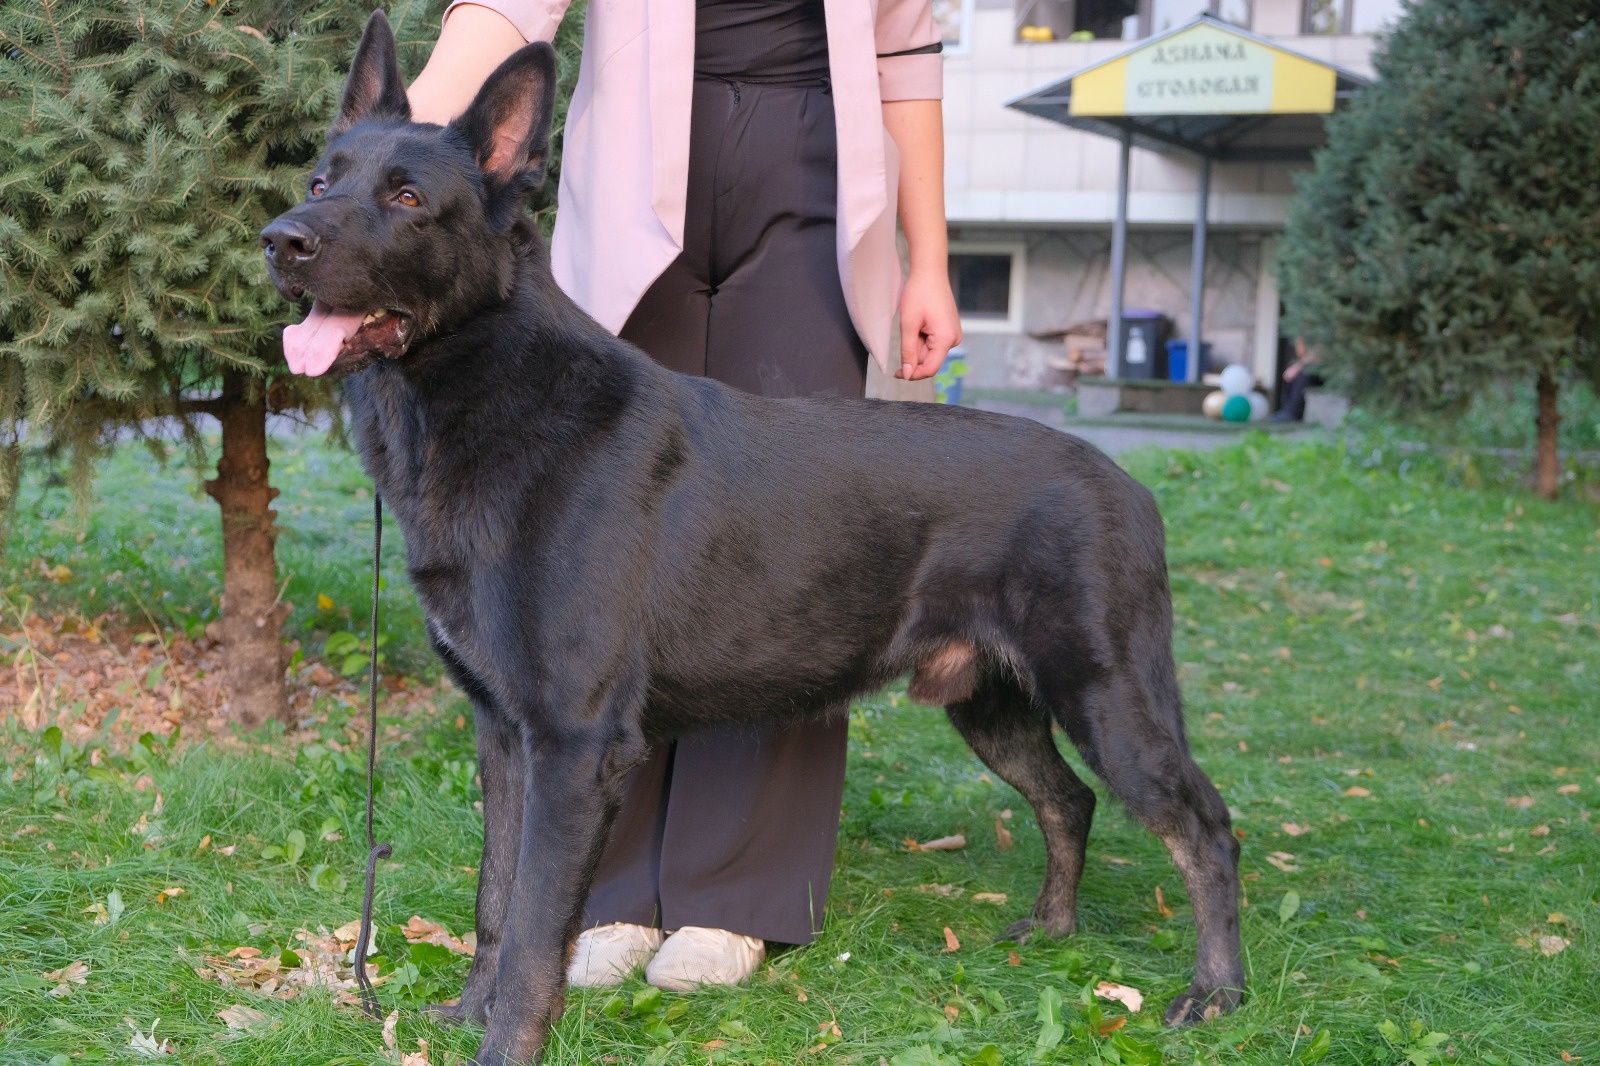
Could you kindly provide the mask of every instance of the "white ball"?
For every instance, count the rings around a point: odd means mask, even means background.
[[[1224,392],[1229,395],[1243,395],[1248,393],[1253,385],[1253,379],[1248,369],[1238,364],[1232,364],[1225,368],[1220,374],[1220,384]]]
[[[1270,412],[1268,398],[1259,391],[1252,391],[1246,395],[1251,405],[1251,421],[1265,420]]]

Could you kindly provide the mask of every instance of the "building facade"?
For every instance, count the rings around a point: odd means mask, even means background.
[[[1377,37],[1400,13],[1404,0],[952,0],[937,9],[945,29],[946,204],[950,227],[952,277],[962,314],[972,387],[1041,389],[1060,381],[1065,352],[1058,335],[1070,326],[1106,318],[1110,303],[1110,249],[1119,147],[1116,141],[1022,114],[1006,103],[1208,12],[1296,52],[1368,78]],[[1266,384],[1276,379],[1279,345],[1279,301],[1275,270],[1276,242],[1301,163],[1220,162],[1211,173],[1204,326],[1213,363],[1244,363]],[[1181,152],[1160,153],[1135,147],[1132,156],[1125,307],[1160,311],[1173,319],[1176,336],[1187,336],[1191,243],[1201,164]]]

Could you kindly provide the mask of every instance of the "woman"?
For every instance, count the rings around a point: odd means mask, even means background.
[[[897,376],[909,380],[931,377],[960,333],[949,284],[943,199],[940,35],[927,0],[696,0],[590,0],[580,75],[568,113],[552,262],[557,281],[588,313],[668,366],[766,396],[863,395],[868,353],[887,370],[896,316],[900,330]],[[615,984],[641,963],[651,983],[673,989],[742,982],[762,963],[766,942],[808,943],[817,933],[831,873],[845,765],[846,722],[837,720],[795,727],[703,733],[660,748],[633,774],[595,884],[568,980],[579,985]],[[410,90],[414,119],[443,122],[462,112],[486,76],[525,41],[552,39],[569,0],[455,0],[427,66]],[[895,238],[896,201],[910,256],[904,283]]]

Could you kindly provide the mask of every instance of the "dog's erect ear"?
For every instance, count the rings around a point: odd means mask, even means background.
[[[544,181],[555,90],[555,52],[550,45],[537,41],[516,51],[490,75],[465,113],[452,123],[473,148],[492,195],[508,192],[517,197]]]
[[[360,121],[371,118],[409,119],[410,111],[406,90],[398,69],[394,34],[381,8],[373,12],[367,23],[349,74],[341,102],[340,113],[329,132],[330,139],[341,134]]]

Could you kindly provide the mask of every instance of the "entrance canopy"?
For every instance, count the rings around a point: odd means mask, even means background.
[[[1219,161],[1306,161],[1324,141],[1324,117],[1369,82],[1366,78],[1292,51],[1205,13],[1184,25],[1141,42],[1130,49],[1007,102],[1021,112],[1118,139],[1126,132],[1137,146],[1160,152],[1184,151]]]
[[[1188,380],[1199,380],[1207,208],[1212,162],[1304,162],[1325,142],[1324,119],[1368,82],[1366,78],[1298,53],[1204,13],[1189,22],[1048,85],[1007,101],[1011,108],[1061,124],[1118,139],[1122,145],[1112,249],[1113,282],[1108,373],[1117,377],[1121,367],[1123,290],[1125,281],[1129,154],[1134,145],[1161,153],[1186,152],[1202,160],[1192,270]]]

